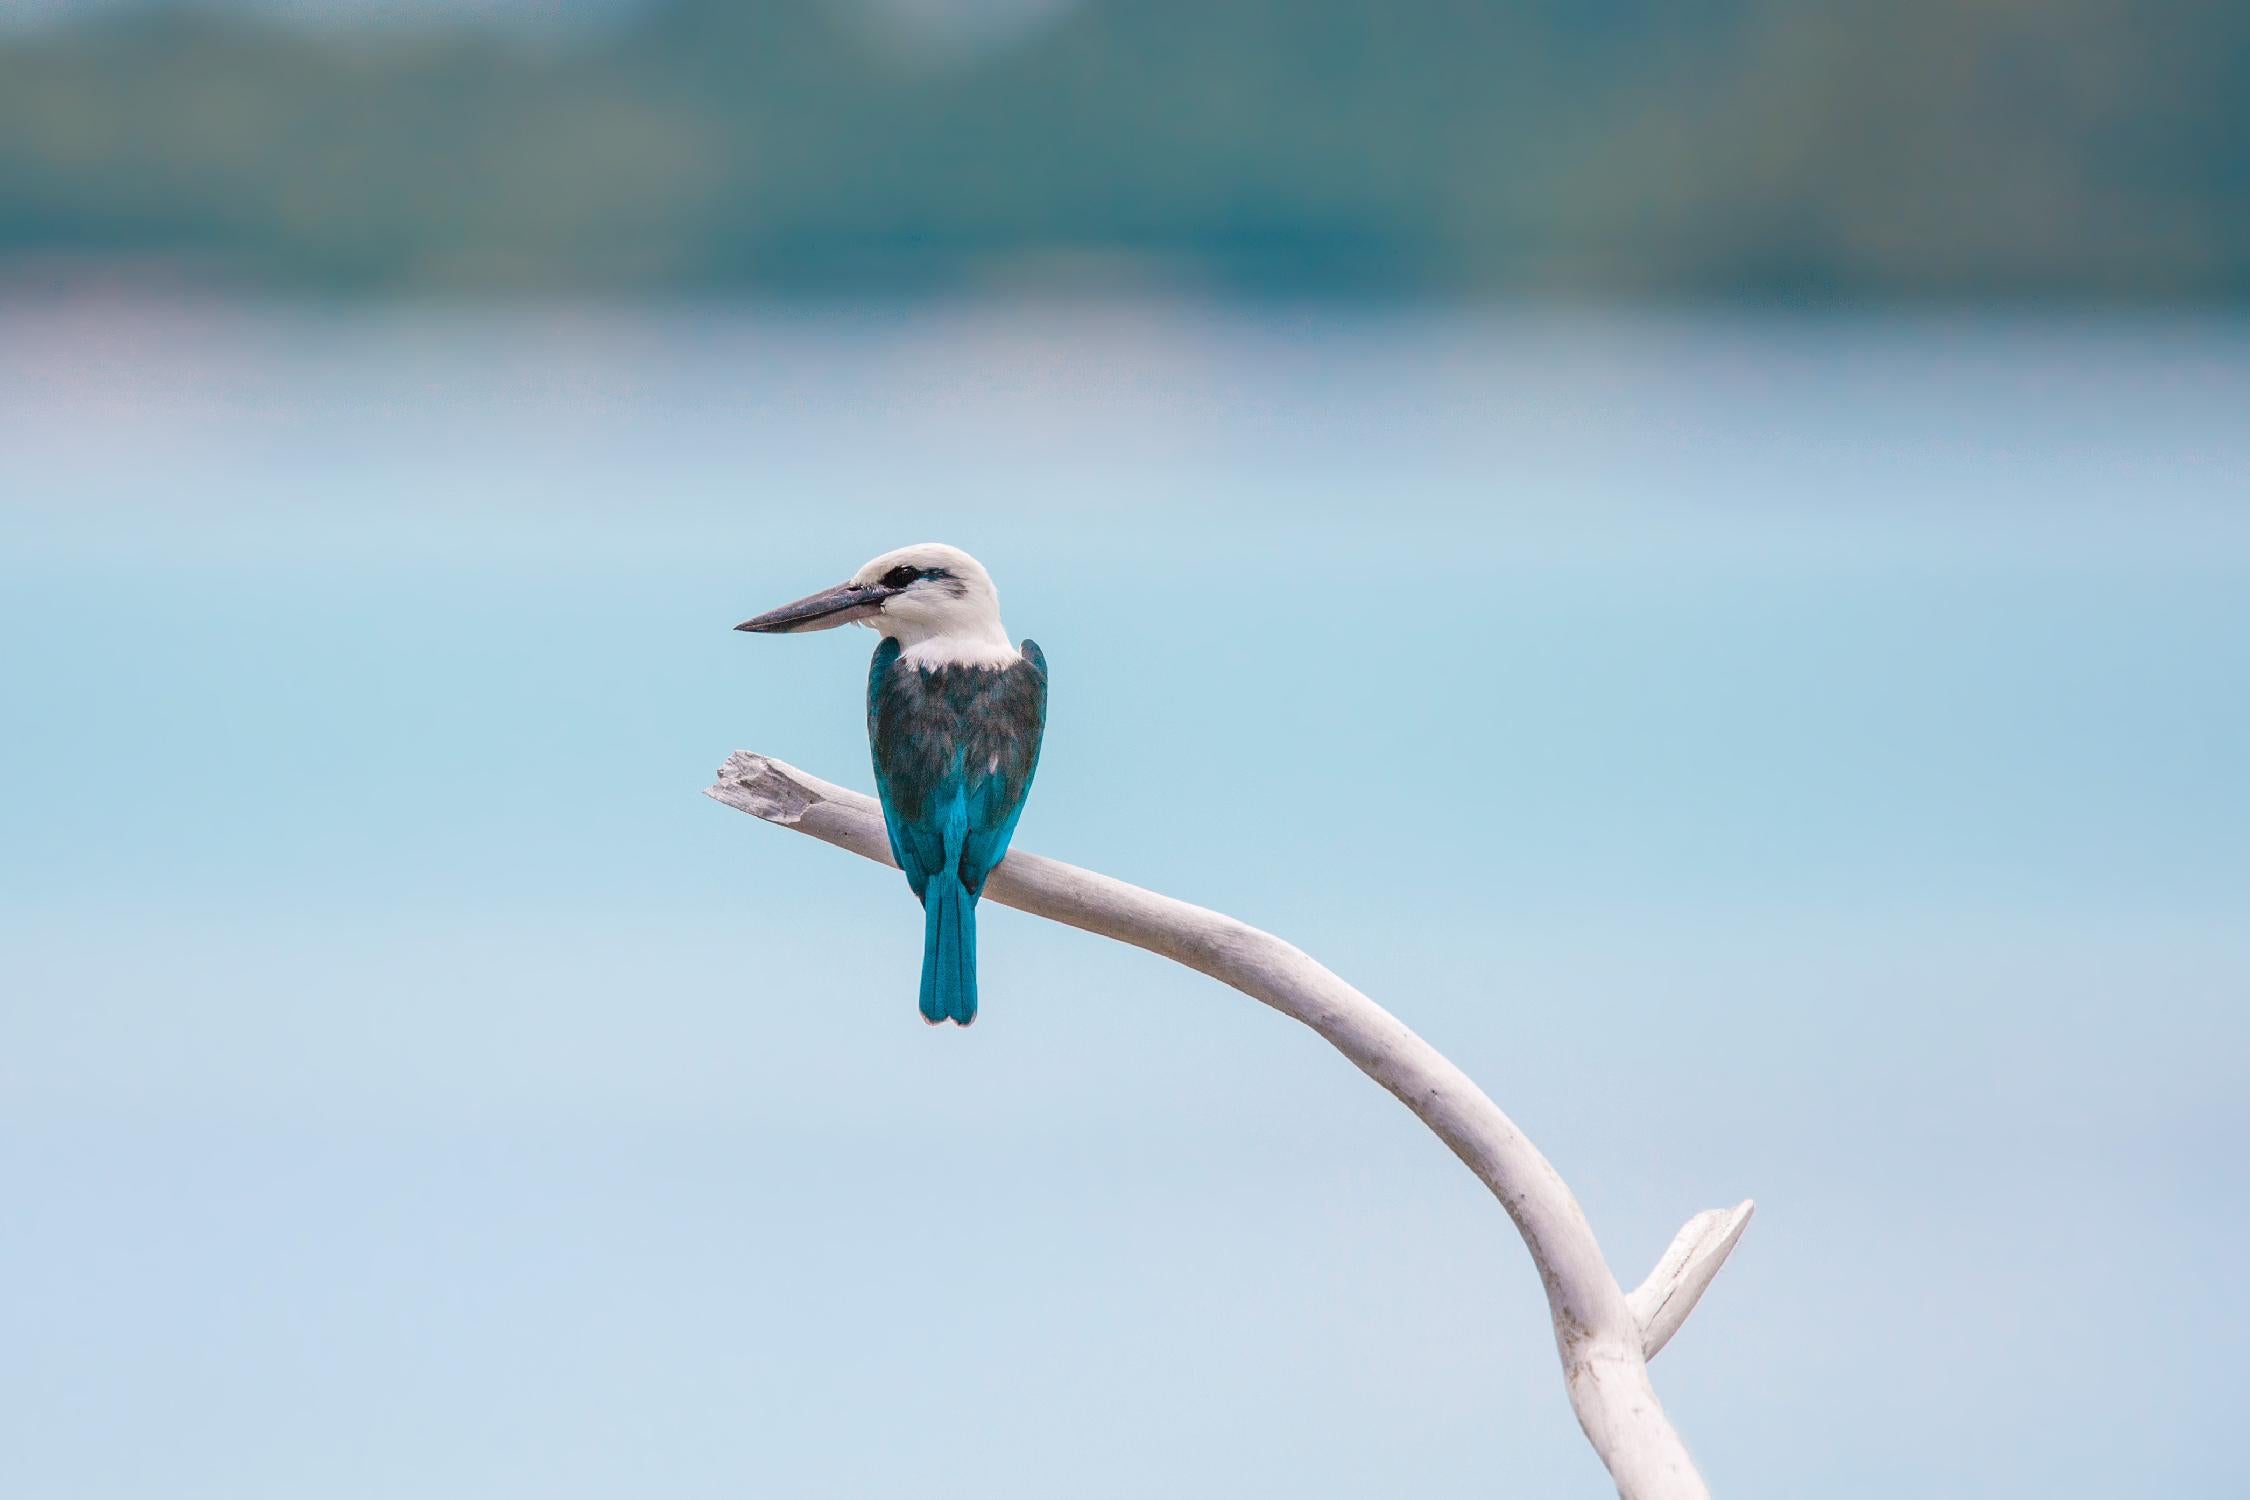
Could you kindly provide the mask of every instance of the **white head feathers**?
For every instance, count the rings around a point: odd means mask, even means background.
[[[940,543],[921,543],[888,552],[870,561],[852,577],[853,584],[891,589],[878,610],[859,622],[901,642],[906,660],[920,665],[963,664],[1005,665],[1019,656],[1002,623],[997,591],[984,567],[965,551]]]

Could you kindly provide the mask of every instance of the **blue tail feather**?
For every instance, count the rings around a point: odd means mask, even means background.
[[[930,880],[925,890],[925,943],[921,978],[920,1007],[923,1018],[933,1024],[949,1020],[965,1026],[974,1020],[977,1012],[975,917],[976,900],[949,871]]]

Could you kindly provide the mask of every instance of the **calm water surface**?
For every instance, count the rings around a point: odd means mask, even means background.
[[[2250,1486],[2238,1444],[2250,1115],[2250,324],[1231,312],[1185,307],[330,312],[89,298],[0,308],[0,776],[0,1493],[30,1497],[1603,1493],[1561,1393],[1536,1282],[1503,1216],[1405,1113],[1276,1017],[1146,957],[1000,912],[986,924],[987,1018],[966,1036],[924,1032],[913,1010],[919,920],[897,877],[748,822],[695,796],[727,749],[747,745],[863,786],[863,633],[752,641],[728,626],[910,539],[968,545],[1054,663],[1053,729],[1021,842],[1238,913],[1294,937],[1404,1015],[1480,1079],[1555,1158],[1630,1280],[1694,1209],[1756,1195],[1752,1234],[1656,1375],[1717,1489],[1731,1496],[2232,1493]]]

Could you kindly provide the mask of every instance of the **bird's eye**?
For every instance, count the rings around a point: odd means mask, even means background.
[[[894,590],[903,589],[921,577],[921,571],[910,566],[900,565],[889,570],[880,581],[886,587]]]

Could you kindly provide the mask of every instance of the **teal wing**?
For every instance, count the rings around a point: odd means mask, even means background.
[[[960,861],[961,880],[972,893],[980,893],[986,878],[1006,854],[1036,772],[1046,716],[1047,668],[1043,653],[1033,640],[1023,642],[1023,663],[997,675],[988,712],[979,716],[995,726],[983,753],[968,757],[966,784],[967,833]]]
[[[1007,850],[1036,771],[1046,710],[1046,663],[1036,644],[1026,641],[1022,659],[1002,669],[951,666],[928,670],[900,667],[898,642],[886,638],[875,654],[869,682],[869,731],[876,778],[893,854],[918,896],[940,871],[950,873],[974,896]]]
[[[904,873],[917,897],[923,894],[930,872],[943,866],[942,849],[935,858],[924,859],[925,850],[910,835],[902,840],[902,821],[896,809],[899,801],[886,775],[886,758],[882,752],[885,685],[903,650],[896,638],[884,637],[877,646],[871,662],[867,694],[868,734],[873,757],[879,802],[882,808],[892,856]]]

